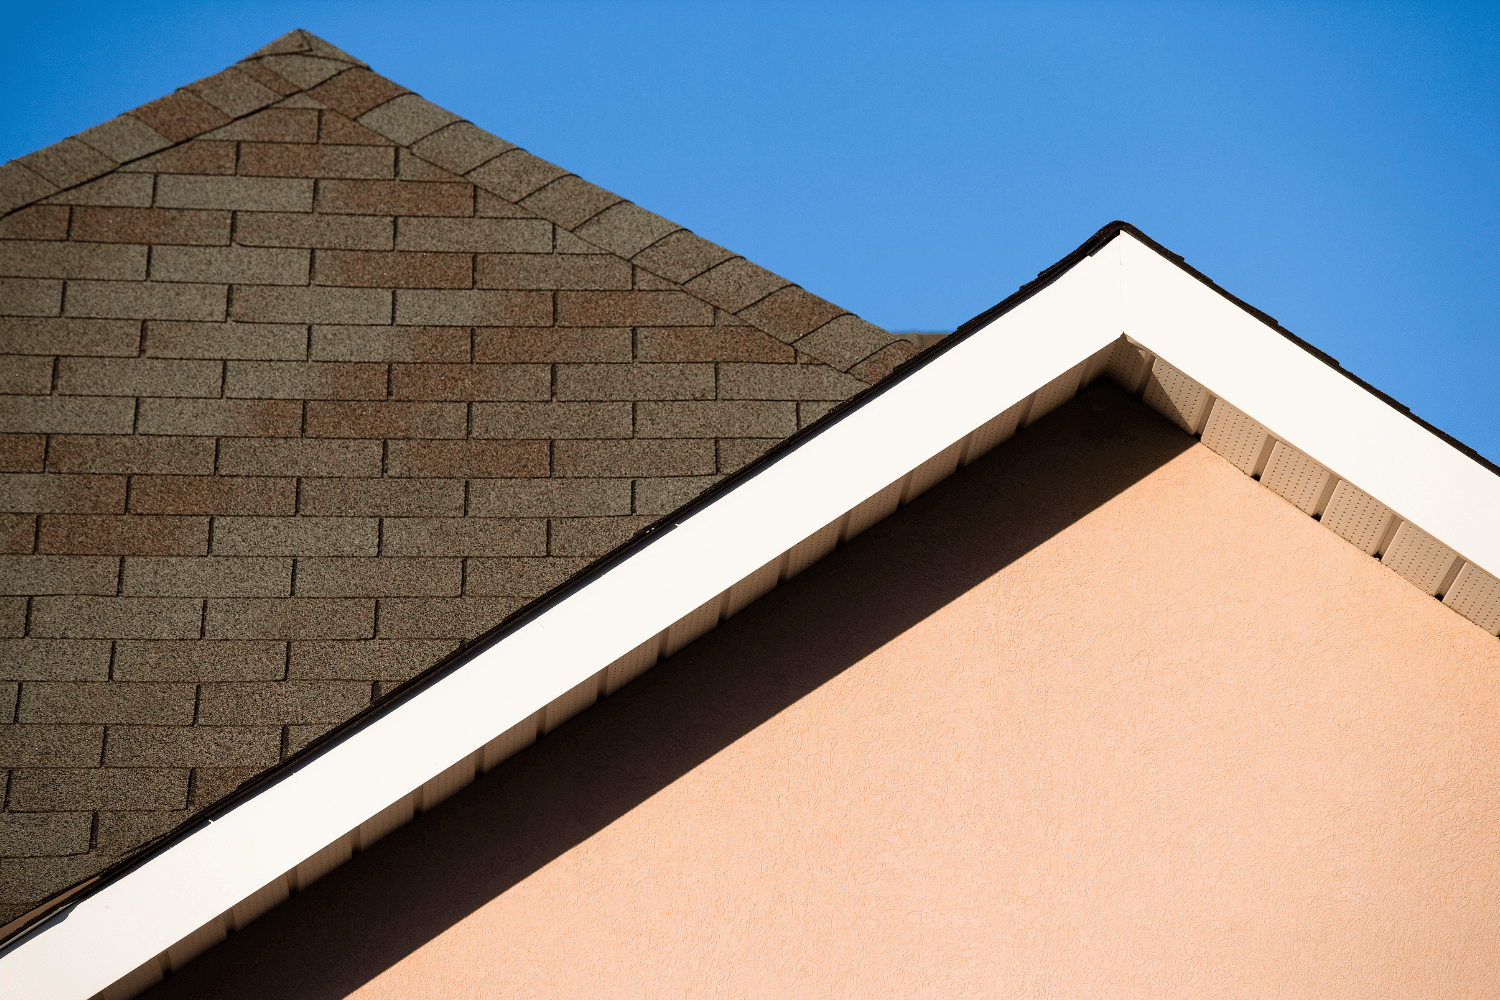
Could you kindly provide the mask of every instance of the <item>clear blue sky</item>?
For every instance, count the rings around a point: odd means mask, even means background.
[[[0,64],[10,98],[0,109],[0,159],[26,153],[217,70],[292,27],[306,27],[451,111],[693,230],[890,329],[948,329],[991,305],[1114,217],[1131,221],[1219,282],[1491,459],[1500,457],[1500,4],[869,3],[78,3],[48,7],[9,0]]]

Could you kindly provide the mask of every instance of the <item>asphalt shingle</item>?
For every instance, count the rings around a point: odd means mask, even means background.
[[[663,219],[437,108],[313,36],[295,31],[242,63],[0,169],[0,591],[0,767],[12,772],[0,836],[36,856],[0,856],[0,922],[102,868],[354,714],[553,586],[909,355],[841,310]]]
[[[131,321],[60,318],[34,319],[8,318],[0,325],[0,353],[11,355],[31,354],[85,356],[112,356],[135,357],[138,351],[141,323]]]

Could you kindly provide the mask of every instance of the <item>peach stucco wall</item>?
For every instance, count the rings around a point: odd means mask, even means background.
[[[248,979],[244,994],[374,998],[499,997],[1498,997],[1500,982],[1500,644],[1118,393],[1096,388],[439,809],[389,839],[161,986],[165,996]],[[639,790],[592,814],[592,804],[635,780]],[[765,689],[727,677],[760,672]]]

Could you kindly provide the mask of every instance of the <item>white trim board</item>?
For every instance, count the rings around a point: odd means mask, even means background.
[[[1118,254],[1124,294],[1121,309],[1122,330],[1267,427],[1273,433],[1403,514],[1451,547],[1493,572],[1500,569],[1500,477],[1234,304],[1127,233],[1120,234],[1108,246]]]
[[[1025,300],[832,420],[814,434],[470,659],[193,832],[70,907],[0,955],[0,994],[80,1000],[105,990],[122,997],[153,982],[132,976],[245,900],[518,725],[636,650],[745,580],[938,455],[950,472],[970,434],[1007,411],[1024,420],[1025,404],[1043,387],[1061,386],[1068,397],[1090,373],[1084,370],[1126,334],[1324,465],[1351,480],[1481,566],[1500,568],[1500,479],[1129,235],[1121,233]]]

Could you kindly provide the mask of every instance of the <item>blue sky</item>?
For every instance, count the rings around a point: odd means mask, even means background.
[[[294,26],[313,31],[453,112],[693,230],[890,329],[948,329],[991,305],[1115,217],[1133,222],[1211,277],[1494,461],[1500,454],[1500,4],[941,3],[76,3],[50,9],[11,2],[0,61],[10,99],[0,110],[0,160],[48,144],[225,66]]]

